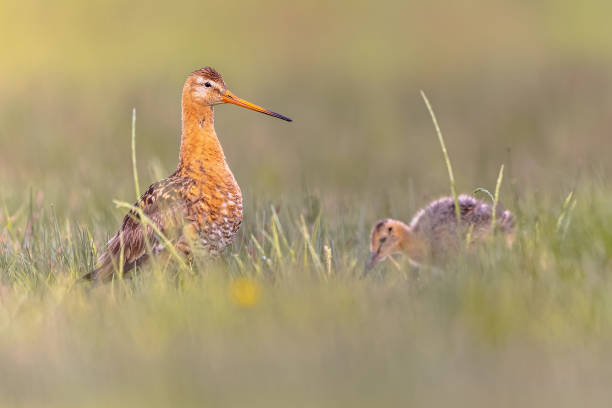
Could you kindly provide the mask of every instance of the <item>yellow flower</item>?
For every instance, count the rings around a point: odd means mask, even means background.
[[[229,289],[229,294],[230,298],[236,305],[244,307],[252,307],[256,305],[259,299],[260,291],[259,286],[253,281],[247,278],[239,278],[231,282]]]

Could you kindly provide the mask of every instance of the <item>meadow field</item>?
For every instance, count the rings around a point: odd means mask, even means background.
[[[612,3],[603,1],[425,1],[195,2],[53,2],[0,0],[0,389],[0,407],[288,407],[459,406],[482,407],[551,406],[609,406],[612,395],[612,65]],[[76,281],[89,270],[126,213],[112,201],[136,201],[131,146],[132,110],[136,108],[136,152],[140,191],[175,170],[180,137],[180,93],[187,74],[206,65],[217,68],[234,94],[295,119],[287,123],[228,105],[215,107],[216,131],[244,195],[245,219],[235,244],[218,260],[196,259],[190,267],[152,261],[133,278],[94,287]],[[505,165],[499,200],[517,216],[517,237],[511,250],[495,239],[439,269],[414,269],[402,255],[380,264],[363,280],[370,228],[381,217],[409,220],[427,202],[450,193],[447,169],[421,90],[426,92],[440,122],[460,192],[494,191],[500,167]]]

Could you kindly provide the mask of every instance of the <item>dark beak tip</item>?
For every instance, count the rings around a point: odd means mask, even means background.
[[[293,122],[293,119],[290,118],[283,115],[279,114],[275,112],[271,112],[272,115],[270,116],[273,116],[277,118],[281,119],[288,122]]]
[[[362,278],[366,276],[367,274],[373,267],[376,263],[376,254],[375,252],[371,252],[369,257],[365,264],[364,270],[362,276]]]
[[[373,266],[374,265],[370,262],[366,262],[364,266],[363,271],[361,274],[360,279],[364,279],[368,274],[369,273]]]

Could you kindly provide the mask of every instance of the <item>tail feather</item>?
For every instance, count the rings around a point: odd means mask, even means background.
[[[116,261],[114,264],[111,259],[108,259],[98,267],[92,270],[81,277],[80,280],[84,281],[107,282],[111,281],[115,275],[118,275],[119,269]],[[149,256],[145,254],[132,262],[125,263],[123,267],[123,275],[126,276],[135,268],[139,266],[147,260]]]
[[[96,268],[87,273],[80,278],[81,281],[92,281],[97,280],[98,270],[99,272],[100,268]]]

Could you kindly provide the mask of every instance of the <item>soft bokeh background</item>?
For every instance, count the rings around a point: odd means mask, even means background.
[[[438,114],[456,170],[460,191],[472,191],[476,186],[492,188],[500,164],[505,162],[508,176],[524,189],[566,189],[587,172],[603,177],[609,174],[612,97],[612,28],[608,20],[612,7],[608,1],[474,1],[292,2],[273,1],[207,2],[203,1],[151,2],[0,2],[0,173],[3,199],[22,199],[28,188],[42,191],[61,213],[86,218],[88,211],[108,208],[111,197],[133,198],[129,144],[132,107],[137,109],[138,158],[143,187],[158,175],[170,174],[176,164],[180,129],[180,94],[185,77],[192,70],[209,64],[217,68],[237,95],[295,118],[291,125],[227,105],[217,108],[217,129],[231,166],[247,195],[272,197],[307,189],[327,193],[349,194],[357,202],[371,202],[374,196],[394,187],[413,188],[420,199],[447,192],[446,172],[429,117],[418,93],[426,90]]]
[[[364,406],[412,404],[426,406],[606,406],[610,399],[612,324],[612,220],[611,165],[612,91],[612,2],[602,0],[340,1],[131,1],[0,1],[0,405],[17,406]],[[130,151],[131,113],[137,108],[137,151],[141,188],[175,170],[180,132],[180,93],[187,74],[207,64],[216,68],[236,95],[294,118],[290,124],[231,106],[216,107],[216,127],[231,167],[245,194],[246,217],[238,243],[226,258],[177,287],[166,274],[147,274],[91,292],[71,285],[94,261],[92,242],[101,247],[123,214],[111,201],[135,199]],[[430,199],[448,193],[448,178],[432,123],[418,91],[427,91],[444,132],[460,192],[494,188],[500,164],[506,164],[501,199],[518,217],[519,236],[512,253],[497,245],[436,275],[427,270],[416,283],[404,258],[397,269],[388,263],[368,281],[356,280],[367,251],[368,227],[378,217],[395,216],[406,220]],[[239,275],[260,294],[254,305],[242,305],[227,293]],[[276,226],[270,206],[275,206],[288,239],[281,252],[268,238]],[[326,265],[313,268],[316,255]],[[332,250],[328,263],[324,244]]]

